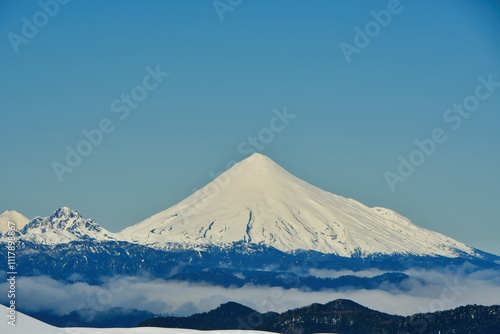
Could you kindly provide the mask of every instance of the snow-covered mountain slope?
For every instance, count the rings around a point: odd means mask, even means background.
[[[211,245],[226,247],[236,242],[244,242],[269,246],[285,252],[300,250],[310,250],[343,256],[383,254],[399,254],[456,257],[464,255],[479,256],[474,249],[441,234],[418,227],[404,217],[389,209],[368,207],[356,201],[329,193],[307,183],[290,174],[266,156],[257,153],[235,165],[206,186],[176,205],[120,232],[124,238],[160,249],[173,247],[193,248]]]
[[[29,221],[30,220],[20,213],[14,210],[10,211],[7,210],[0,215],[0,235],[1,235],[9,230],[9,227],[8,222],[13,222],[16,228],[17,229],[22,229]]]
[[[63,334],[68,333],[63,330],[49,325],[45,323],[28,316],[20,312],[15,312],[15,317],[11,318],[8,317],[9,313],[9,309],[5,305],[0,305],[0,309],[2,314],[8,316],[3,316],[0,322],[0,333],[19,334],[37,333],[40,334]],[[15,321],[11,324],[7,323],[10,321]]]
[[[117,234],[108,231],[91,219],[85,219],[77,212],[66,207],[62,207],[54,212],[51,216],[43,218],[37,217],[32,220],[21,229],[19,228],[18,239],[31,242],[38,244],[52,244],[67,243],[72,241],[85,240],[105,241],[122,240],[121,236]]]
[[[68,334],[72,333],[85,334],[264,334],[270,332],[243,330],[200,331],[187,329],[167,328],[141,327],[133,328],[76,328],[72,327],[68,328],[61,328],[52,326],[28,316],[20,312],[16,312],[16,321],[14,326],[8,324],[9,318],[4,316],[0,324],[0,333],[4,334]],[[2,314],[9,314],[8,308],[0,304],[0,310]]]

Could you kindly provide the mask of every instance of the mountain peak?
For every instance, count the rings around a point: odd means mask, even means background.
[[[257,152],[252,154],[252,155],[241,161],[239,162],[242,163],[247,164],[251,164],[255,166],[258,165],[268,165],[272,164],[276,165],[276,163],[271,159],[267,156]]]
[[[234,302],[230,301],[222,304],[214,310],[210,311],[212,313],[221,313],[225,314],[232,313],[246,313],[251,314],[249,313],[257,312],[256,311],[244,305]]]
[[[363,309],[367,309],[367,308],[351,300],[347,299],[337,299],[326,304],[324,305],[334,309],[341,310]]]
[[[211,183],[193,195],[200,201],[223,201],[230,205],[237,207],[247,207],[259,202],[272,205],[278,200],[289,196],[294,192],[304,191],[303,186],[315,188],[291,174],[268,157],[259,153],[254,154],[236,164],[218,177]]]
[[[0,216],[2,216],[10,214],[18,214],[18,212],[14,210],[5,210]]]
[[[268,157],[259,153],[254,153],[254,154],[243,160],[237,163],[225,173],[233,176],[236,175],[243,174],[249,176],[248,174],[252,174],[256,177],[261,177],[265,174],[278,173],[288,173],[281,167]]]
[[[57,244],[83,240],[107,241],[118,240],[122,240],[120,236],[108,231],[91,219],[84,219],[78,212],[67,207],[62,207],[54,211],[48,218],[37,217],[24,226],[20,231],[20,239],[41,244]]]
[[[55,211],[50,217],[53,218],[82,218],[82,216],[76,211],[69,208],[70,207],[63,206]]]
[[[5,210],[0,216],[0,235],[8,231],[9,229],[8,222],[14,223],[17,231],[23,228],[29,221],[30,220],[20,213],[14,210]]]
[[[124,238],[159,248],[179,247],[200,248],[210,245],[224,248],[241,242],[273,247],[281,251],[313,250],[318,252],[343,256],[367,256],[375,254],[405,254],[456,257],[466,254],[476,256],[473,249],[457,241],[435,232],[418,227],[402,216],[389,209],[367,207],[361,203],[320,189],[292,175],[265,155],[257,153],[239,162],[207,185],[176,205],[122,231]]]

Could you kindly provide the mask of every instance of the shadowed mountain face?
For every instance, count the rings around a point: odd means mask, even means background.
[[[206,313],[199,314],[195,314],[189,317],[162,317],[148,320],[141,323],[140,326],[144,326],[176,328],[184,328],[204,330],[246,329],[254,329],[276,316],[277,314],[272,312],[264,314],[259,313],[248,307],[232,302],[222,304],[222,305],[216,309]]]
[[[371,310],[349,300],[337,300],[324,305],[320,304],[314,304],[307,307],[285,312],[275,317],[268,322],[262,325],[260,329],[265,329],[273,332],[284,333],[318,333],[334,331],[342,333],[351,332],[354,330],[358,333],[377,333],[381,333],[392,328],[396,328],[398,323],[402,317]]]
[[[274,313],[262,314],[249,308],[236,303],[227,303],[212,311],[187,317],[161,317],[148,320],[140,324],[140,326],[197,329],[201,330],[250,329],[290,334],[334,333],[357,334],[389,334],[418,333],[463,334],[478,333],[487,334],[500,333],[500,306],[484,306],[470,305],[446,311],[415,315],[407,317],[391,315],[369,309],[349,300],[337,300],[326,304],[316,304],[278,314]]]

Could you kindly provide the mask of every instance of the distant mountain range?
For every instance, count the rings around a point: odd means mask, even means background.
[[[30,221],[16,212],[6,212],[0,216],[0,221],[12,219],[17,221],[18,233],[18,265],[26,275],[44,274],[63,279],[76,273],[95,278],[121,273],[130,275],[142,270],[163,277],[170,277],[172,268],[182,266],[180,273],[192,278],[197,275],[213,281],[206,272],[221,267],[230,270],[262,270],[272,266],[274,271],[285,271],[299,267],[305,274],[309,268],[348,269],[379,268],[390,271],[400,270],[411,267],[429,267],[472,262],[482,267],[497,266],[500,262],[500,257],[477,250],[441,234],[418,227],[402,216],[388,209],[368,207],[356,201],[329,193],[296,178],[267,157],[257,153],[235,165],[206,186],[176,205],[118,233],[112,233],[91,219],[85,219],[77,212],[66,207],[60,208],[47,218],[37,217]],[[3,228],[0,233],[0,242],[8,242]],[[6,248],[1,247],[0,254],[6,253]]]
[[[402,334],[406,333],[465,334],[476,333],[487,334],[500,333],[500,305],[488,306],[469,305],[446,311],[414,315],[406,317],[391,315],[369,309],[349,300],[336,300],[326,304],[315,304],[279,314],[272,312],[262,314],[245,306],[232,302],[224,304],[212,311],[187,317],[160,317],[147,320],[141,323],[140,326],[149,327],[182,328],[202,330],[226,330],[230,329],[251,330],[259,330],[278,333],[293,334],[331,333],[358,334]]]
[[[91,219],[83,219],[79,213],[66,207],[62,207],[54,212],[51,216],[43,218],[37,217],[32,220],[19,229],[19,240],[41,245],[49,245],[66,244],[73,241],[80,241],[84,240],[95,241],[119,241],[124,240],[120,235],[108,231]]]
[[[60,208],[49,217],[33,219],[20,230],[22,240],[40,244],[51,245],[83,240],[104,241],[126,241],[159,249],[205,249],[209,247],[230,248],[239,243],[271,247],[283,252],[310,251],[347,257],[397,254],[404,255],[458,257],[482,257],[482,253],[444,235],[418,227],[402,216],[388,209],[368,207],[352,199],[348,199],[322,190],[295,177],[265,156],[257,153],[235,165],[206,186],[176,205],[118,233],[111,233],[92,220],[82,218],[77,212],[65,207]]]

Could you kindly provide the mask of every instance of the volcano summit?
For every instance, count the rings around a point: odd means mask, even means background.
[[[235,243],[246,243],[272,247],[283,252],[304,251],[309,250],[346,257],[380,254],[387,255],[397,254],[404,255],[456,257],[465,256],[479,256],[474,249],[441,234],[417,226],[404,217],[391,210],[377,207],[370,208],[357,201],[339,196],[320,189],[292,175],[266,156],[256,153],[235,165],[203,188],[174,206],[120,232],[126,240],[159,249],[167,249],[172,247],[193,248],[206,246],[229,247]]]

